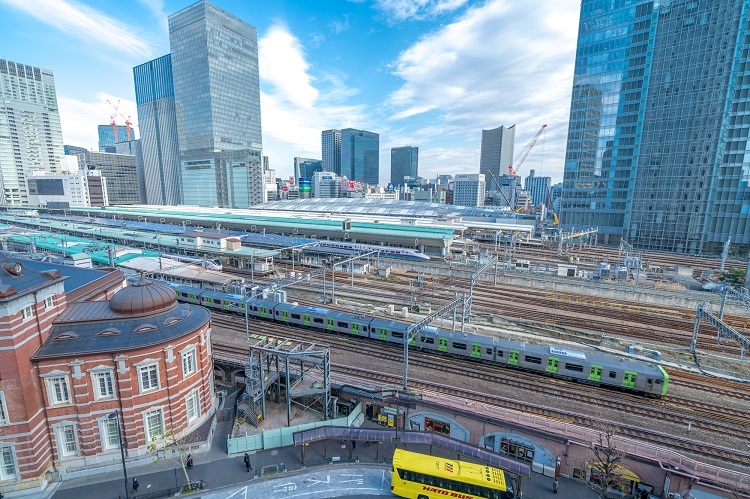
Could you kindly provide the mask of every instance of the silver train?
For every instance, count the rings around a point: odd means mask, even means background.
[[[428,327],[414,338],[411,344],[416,348],[539,373],[559,378],[600,386],[604,386],[659,397],[667,394],[669,380],[668,374],[660,365],[645,361],[593,353],[585,353],[554,346],[546,346],[507,340],[474,334],[465,334],[435,327]],[[172,285],[179,301],[202,305],[210,309],[240,314],[310,329],[368,338],[374,340],[403,345],[405,335],[410,323],[314,307],[304,306],[261,299],[251,299],[246,302],[242,296],[205,290],[183,285]]]

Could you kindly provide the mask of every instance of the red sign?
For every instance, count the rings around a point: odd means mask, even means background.
[[[288,181],[290,186],[293,186],[295,183],[295,179],[292,175],[290,178],[289,176],[289,181]]]

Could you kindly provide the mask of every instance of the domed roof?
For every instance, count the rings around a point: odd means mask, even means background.
[[[139,281],[117,292],[109,302],[110,309],[118,313],[132,315],[144,314],[158,312],[172,308],[176,305],[176,293],[167,285],[146,279],[141,275]]]

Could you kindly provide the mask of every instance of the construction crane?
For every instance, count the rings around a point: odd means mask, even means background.
[[[487,172],[490,176],[494,182],[497,187],[498,191],[500,192],[510,208],[512,211],[513,207],[512,204],[507,196],[500,186],[498,181],[491,170],[488,169]]]
[[[119,111],[120,101],[119,99],[117,105],[112,104],[108,99],[107,101],[114,110],[114,114],[111,115],[111,124],[113,129],[114,135],[114,142],[118,144],[118,126],[116,120],[118,116],[124,118],[127,134],[127,140],[131,142],[131,127],[132,123],[130,120],[130,116],[126,117]]]
[[[532,149],[540,136],[544,131],[547,126],[546,124],[543,124],[534,137],[524,148],[518,156],[517,156],[512,164],[508,166],[508,171],[511,176],[517,176],[519,170],[521,166]]]

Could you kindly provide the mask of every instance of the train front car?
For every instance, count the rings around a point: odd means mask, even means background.
[[[590,354],[589,358],[592,365],[596,365],[601,371],[600,384],[624,390],[660,397],[667,394],[669,377],[666,371],[659,365],[648,361],[631,358],[607,356],[599,354]]]

